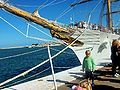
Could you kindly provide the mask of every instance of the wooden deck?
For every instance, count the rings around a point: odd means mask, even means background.
[[[96,71],[95,72],[95,80],[94,81],[95,85],[94,90],[120,90],[120,75],[118,78],[112,77],[112,73],[111,70],[112,72],[111,68],[113,67],[108,66],[106,67],[101,68]],[[58,90],[71,90],[71,88],[74,84],[78,84],[82,79],[83,81],[83,78],[75,78],[77,79],[71,82],[66,82],[66,84],[62,86],[58,87]]]

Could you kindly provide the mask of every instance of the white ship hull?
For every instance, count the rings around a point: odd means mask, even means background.
[[[118,35],[97,31],[93,31],[87,30],[79,37],[79,41],[80,40],[84,42],[84,45],[80,47],[81,46],[73,46],[75,47],[70,46],[70,47],[74,52],[77,56],[80,61],[81,65],[83,61],[83,59],[85,56],[85,52],[88,48],[89,49],[92,51],[92,55],[96,62],[97,66],[97,68],[101,68],[100,67],[105,65],[111,62],[110,58],[111,52],[111,41],[114,39],[118,39],[120,36]],[[27,82],[17,85],[8,88],[2,89],[5,90],[51,90],[55,89],[54,87],[54,83],[52,77],[52,75],[50,75],[48,76],[31,81]],[[55,74],[57,81],[57,85],[58,87],[64,84],[66,83],[64,82],[69,82],[76,79],[74,78],[76,77],[81,77],[83,76],[82,67],[80,66],[78,67],[74,67],[76,68],[69,69],[65,71],[61,72]],[[75,76],[77,75],[73,73],[81,73],[77,76]],[[75,37],[75,33],[73,36]],[[88,34],[90,35],[87,35]]]
[[[70,46],[70,47],[74,52],[77,56],[80,61],[81,65],[83,61],[83,59],[85,56],[85,52],[88,48],[89,49],[92,51],[92,55],[94,59],[95,60],[97,65],[101,65],[102,66],[106,64],[111,62],[110,58],[111,52],[111,43],[113,39],[117,39],[120,38],[120,36],[119,35],[109,34],[111,33],[102,32],[98,30],[86,30],[80,29],[76,30],[74,34],[71,35],[72,31],[73,33],[75,29],[70,29],[72,28],[67,29],[60,26],[39,16],[38,16],[34,13],[32,14],[23,10],[17,8],[8,4],[2,0],[0,0],[0,8],[1,8],[9,12],[25,19],[29,21],[29,22],[33,22],[38,24],[44,27],[45,28],[50,29],[51,31],[52,36],[62,40],[69,44],[76,38],[80,35],[79,40],[78,38],[77,44],[82,45],[80,46],[73,46],[75,47]],[[41,79],[31,81],[17,85],[4,89],[5,90],[51,90],[55,87],[53,87],[53,82],[51,78],[42,78],[42,82]],[[66,73],[59,72],[62,74],[57,74],[56,76],[60,75],[59,76],[58,80],[62,82],[62,81],[66,81],[68,77],[68,76],[72,77],[72,74],[71,76],[70,72],[70,70],[67,70]],[[75,69],[73,67],[73,71],[72,70],[71,72],[75,71],[77,71],[81,74],[79,75],[83,74],[78,70],[80,70],[79,68]],[[74,79],[70,78],[67,80],[72,80]],[[85,43],[84,44],[83,46],[81,42]],[[1,19],[5,21],[2,17]],[[59,78],[62,77],[63,77],[63,79]],[[110,15],[108,18],[110,19]],[[3,86],[5,84],[4,82]],[[109,11],[108,13],[110,13]],[[110,24],[109,26],[111,26]],[[51,83],[52,81],[52,85]]]
[[[120,38],[120,36],[115,34],[108,33],[97,30],[86,30],[86,32],[85,30],[81,36],[80,36],[78,40],[82,41],[84,44],[82,47],[70,47],[74,52],[77,56],[81,63],[82,65],[83,59],[85,56],[85,51],[89,49],[90,50],[91,50],[93,58],[95,59],[97,65],[103,65],[111,62],[110,58],[111,52],[111,43],[113,39],[117,39]],[[74,34],[73,36],[75,36]]]

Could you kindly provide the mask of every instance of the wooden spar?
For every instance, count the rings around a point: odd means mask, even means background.
[[[82,4],[93,0],[83,0],[85,1],[81,1],[77,3],[72,4],[71,7],[73,7],[79,4]]]
[[[68,44],[72,42],[73,42],[74,38],[73,39],[70,35],[72,34],[70,33],[75,31],[71,29],[67,29],[60,26],[52,22],[48,21],[48,20],[41,17],[39,17],[35,15],[25,11],[17,8],[1,1],[0,2],[0,8],[2,8],[7,11],[13,14],[23,18],[27,20],[28,21],[30,21],[40,25],[43,26],[43,27],[48,29],[52,31],[50,31],[52,35],[52,36],[62,40],[68,43]],[[78,44],[83,45],[83,43],[82,42],[77,40],[75,43]]]
[[[112,14],[120,13],[120,10],[111,12],[109,13]],[[103,15],[109,15],[107,13]]]
[[[44,27],[45,28],[52,29],[56,31],[62,31],[68,33],[70,33],[68,31],[63,28],[58,26],[59,25],[55,25],[53,22],[50,22],[43,18],[39,17],[36,16],[32,14],[22,10],[10,5],[6,4],[4,4],[0,3],[0,7],[5,9],[7,11],[11,13],[21,17],[29,21],[31,21],[40,25]]]
[[[111,1],[109,0],[107,0],[107,13],[108,23],[108,27],[111,31],[112,29],[112,25],[111,12]]]

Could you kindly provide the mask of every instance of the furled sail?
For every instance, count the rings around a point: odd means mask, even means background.
[[[17,8],[7,3],[6,3],[2,0],[0,0],[0,8],[2,8],[7,11],[18,16],[23,18],[27,20],[28,21],[30,21],[40,25],[44,27],[45,28],[49,29],[53,37],[55,37],[64,41],[69,44],[75,40],[73,37],[70,36],[75,32],[75,29],[67,28],[69,29],[60,26],[57,24],[46,19],[36,15],[37,14],[32,14],[23,10]],[[78,45],[83,45],[83,42],[82,42],[78,40],[73,44]]]

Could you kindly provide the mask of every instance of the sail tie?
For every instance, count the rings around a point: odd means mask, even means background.
[[[38,9],[37,9],[31,14],[38,17],[40,17],[39,12],[38,14]]]

